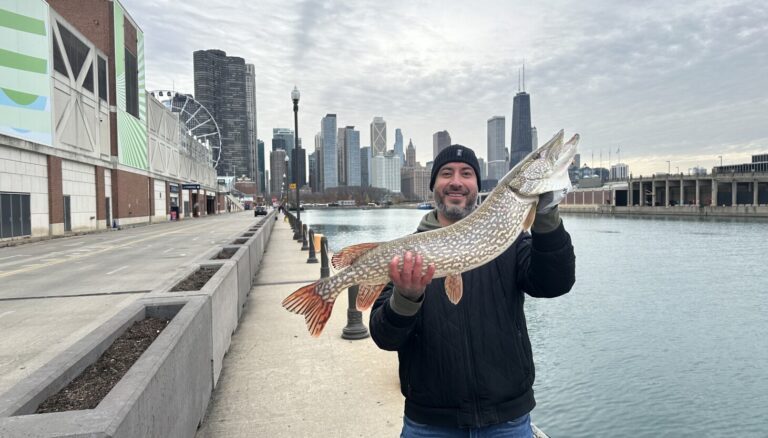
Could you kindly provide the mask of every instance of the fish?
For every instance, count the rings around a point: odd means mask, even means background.
[[[576,134],[564,144],[564,131],[560,130],[550,141],[530,153],[507,173],[479,206],[466,217],[448,226],[433,230],[409,235],[386,242],[361,243],[344,248],[332,256],[332,264],[337,273],[300,288],[285,298],[281,304],[287,310],[304,316],[310,336],[316,337],[320,335],[330,317],[336,298],[349,287],[359,285],[356,306],[361,312],[371,307],[389,281],[389,262],[396,256],[401,258],[406,251],[419,254],[423,259],[424,271],[432,263],[435,267],[434,279],[445,277],[446,294],[451,303],[458,304],[463,295],[462,273],[487,263],[502,254],[525,231],[533,225],[539,194],[560,190],[570,191],[571,185],[567,170],[574,158],[580,136]]]

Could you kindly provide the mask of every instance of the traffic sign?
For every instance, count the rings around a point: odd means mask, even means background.
[[[290,189],[296,189],[296,183],[290,183],[289,186]]]

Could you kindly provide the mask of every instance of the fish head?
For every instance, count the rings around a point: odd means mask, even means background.
[[[569,192],[572,187],[569,179],[568,170],[576,154],[579,135],[575,134],[568,142],[563,142],[563,130],[561,130],[549,141],[539,148],[533,151],[512,169],[502,180],[499,185],[504,184],[520,195],[534,197],[548,192],[564,190]]]

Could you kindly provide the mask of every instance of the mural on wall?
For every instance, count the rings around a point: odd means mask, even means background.
[[[50,146],[52,145],[51,96],[51,81],[49,53],[49,15],[47,3],[42,0],[0,0],[0,133],[25,140]]]
[[[129,112],[127,108],[127,80],[130,76],[126,74],[126,57],[124,29],[123,24],[125,20],[123,6],[115,0],[114,5],[114,34],[115,48],[114,52],[116,79],[119,163],[146,171],[148,167],[147,118],[144,65],[144,35],[137,27],[137,47],[136,62],[138,70],[138,118]]]

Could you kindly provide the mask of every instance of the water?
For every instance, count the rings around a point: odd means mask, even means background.
[[[538,404],[532,415],[534,422],[553,437],[722,437],[768,437],[768,285],[766,269],[768,225],[764,222],[654,218],[630,218],[566,215],[563,221],[573,240],[577,258],[577,282],[570,294],[554,299],[527,299],[526,310],[537,370],[535,389]],[[339,210],[309,211],[301,215],[307,224],[328,236],[332,251],[353,243],[387,240],[413,232],[425,211],[391,209],[387,210]]]

